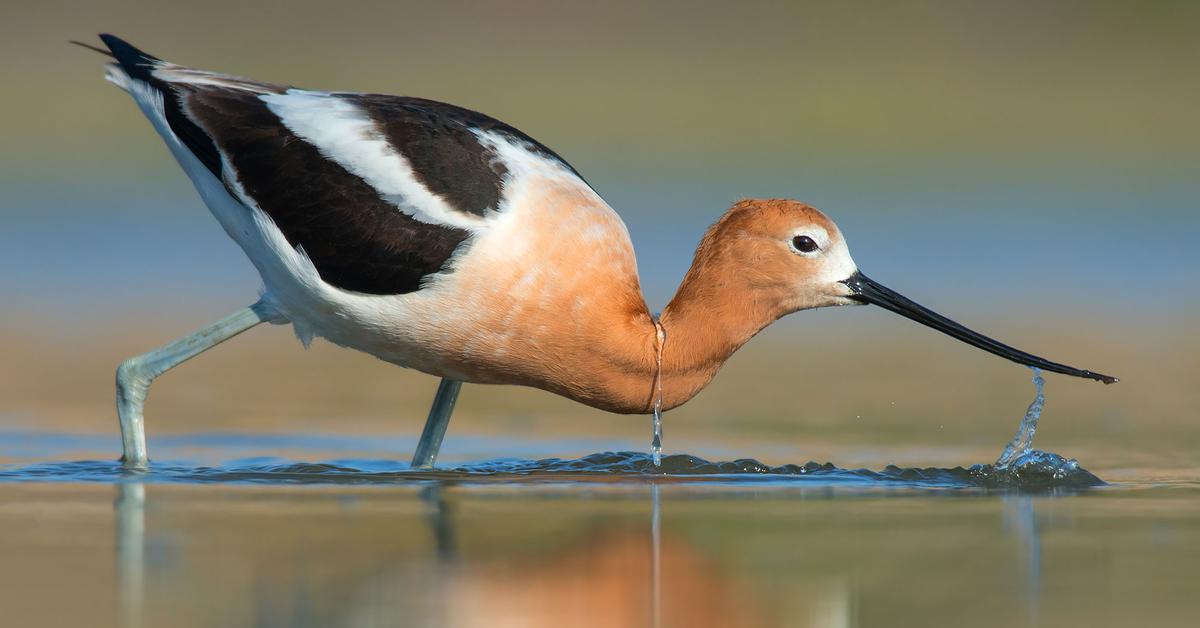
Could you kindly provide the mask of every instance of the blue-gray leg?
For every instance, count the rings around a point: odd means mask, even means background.
[[[446,432],[462,383],[451,379],[442,379],[440,383],[415,453],[411,465],[415,469],[432,469]]]
[[[282,316],[260,301],[187,336],[147,353],[127,360],[118,367],[116,377],[116,401],[123,443],[122,461],[128,467],[143,468],[148,465],[143,416],[143,408],[149,388],[154,379],[181,363],[263,322],[282,320]]]

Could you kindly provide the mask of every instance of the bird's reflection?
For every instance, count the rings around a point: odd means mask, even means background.
[[[120,624],[126,628],[140,628],[143,624],[145,581],[145,484],[141,482],[117,483],[117,494],[114,504],[116,519],[115,557],[116,577],[119,590],[119,602]]]
[[[661,601],[662,582],[661,551],[661,486],[656,482],[651,484],[652,513],[651,518],[651,562],[652,566],[651,589],[652,627],[660,628],[662,624]]]
[[[420,498],[429,506],[427,518],[430,528],[433,534],[434,542],[438,558],[443,566],[452,565],[457,558],[456,537],[452,518],[451,505],[446,496],[447,488],[443,482],[435,481],[422,489]]]
[[[177,517],[181,498],[149,491],[142,482],[129,481],[115,485],[115,560],[121,626],[163,625],[145,609],[158,595],[203,590],[212,608],[249,609],[246,618],[281,612],[280,625],[497,625],[507,622],[525,626],[560,625],[567,620],[588,625],[631,626],[688,624],[771,625],[778,624],[855,625],[860,595],[854,574],[890,567],[893,555],[863,552],[852,536],[815,537],[807,533],[804,520],[774,528],[723,507],[708,509],[706,494],[657,481],[626,496],[639,495],[649,510],[631,511],[586,499],[544,498],[522,492],[505,500],[479,499],[476,490],[439,482],[364,503],[340,494],[310,494],[285,502],[258,497],[217,510],[188,510],[188,517]],[[1029,620],[1036,624],[1040,602],[1042,549],[1036,507],[1040,498],[1013,494],[1000,498],[1006,537],[1019,544]],[[193,539],[179,550],[179,560],[147,562],[147,523],[153,533]],[[781,564],[760,574],[744,568],[762,563],[727,557],[779,546]],[[846,496],[794,495],[781,497],[782,513],[802,514],[794,507]],[[769,584],[776,580],[798,583],[789,595],[771,597]],[[278,528],[280,508],[303,508],[287,516],[286,532]],[[803,543],[805,550],[783,554],[784,538]],[[147,517],[147,502],[156,496],[166,501]],[[199,579],[218,572],[227,582],[210,583]],[[225,571],[233,555],[240,572]],[[664,503],[672,504],[671,519],[664,518]],[[192,547],[220,548],[214,552],[195,552]],[[507,500],[533,500],[514,507]]]
[[[1005,527],[1016,539],[1022,548],[1022,556],[1025,578],[1025,593],[1028,617],[1031,623],[1036,623],[1040,607],[1042,555],[1041,537],[1035,509],[1035,498],[1028,494],[1010,494],[1003,497],[1003,516]]]

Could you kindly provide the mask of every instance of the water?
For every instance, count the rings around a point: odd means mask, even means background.
[[[1187,592],[1200,547],[1200,484],[1196,477],[1140,477],[1113,485],[1061,455],[1031,449],[1044,395],[1036,372],[1037,393],[1016,437],[996,463],[949,467],[844,468],[826,461],[769,465],[753,458],[713,459],[661,452],[661,382],[657,376],[653,452],[609,451],[574,457],[480,459],[418,470],[406,463],[408,439],[289,435],[198,435],[154,438],[150,470],[132,473],[113,460],[88,458],[80,453],[116,451],[117,439],[50,433],[0,432],[0,534],[0,622],[16,625],[175,626],[408,626],[544,625],[655,626],[719,624],[769,626],[940,625],[1006,626],[1055,624],[1126,625],[1133,620],[1184,626],[1200,609]],[[456,434],[450,446],[485,453],[517,448],[503,439]],[[578,450],[591,442],[553,441],[540,444],[547,451]],[[520,451],[538,449],[521,439]]]
[[[1126,625],[1136,619],[1164,626],[1187,625],[1200,606],[1189,593],[1200,556],[1200,478],[1148,471],[1111,484],[1058,456],[1032,450],[1008,466],[846,468],[829,463],[766,464],[758,460],[665,455],[628,451],[559,458],[483,460],[418,471],[406,464],[406,450],[385,458],[360,453],[411,446],[410,440],[324,436],[176,436],[151,439],[152,470],[132,474],[112,460],[80,460],[80,453],[99,455],[119,439],[7,432],[0,435],[0,505],[0,624],[122,626],[404,626],[546,625],[655,626],[720,624],[765,626],[942,625]],[[587,442],[551,441],[538,445],[550,451],[586,446]],[[477,445],[502,450],[513,445],[489,436]],[[288,451],[287,457],[245,456],[265,450]],[[474,447],[470,435],[457,435],[452,445]]]
[[[661,521],[662,504],[661,487],[655,483],[651,488],[652,513],[651,518],[651,566],[652,570],[651,587],[652,627],[659,628],[662,624],[662,525]]]
[[[661,400],[656,401],[652,416],[652,429],[651,452],[653,462],[656,467],[661,466],[662,454],[662,423]]]
[[[654,406],[654,413],[652,418],[650,418],[650,428],[653,432],[653,436],[650,436],[650,456],[654,461],[654,467],[662,466],[662,412],[659,403],[655,401]]]
[[[1045,382],[1040,370],[1035,367],[1030,367],[1033,373],[1032,380],[1035,386],[1035,397],[1028,407],[1017,432],[1012,441],[1007,445],[995,464],[996,467],[1003,469],[1010,467],[1020,458],[1030,454],[1040,418],[1045,403],[1044,386]]]
[[[666,332],[662,325],[656,317],[654,321],[656,332],[656,367],[653,385],[655,398],[652,415],[652,435],[651,448],[653,461],[656,467],[661,465],[662,449],[662,366],[663,352],[666,340]]]
[[[1045,481],[1053,482],[1090,473],[1080,467],[1078,461],[1065,458],[1057,454],[1033,449],[1033,442],[1045,403],[1044,382],[1040,369],[1030,366],[1033,373],[1032,380],[1035,386],[1035,397],[1028,407],[1015,436],[1007,445],[1000,456],[990,469],[993,476],[1009,478],[1016,487],[1034,477],[1038,477]]]
[[[779,484],[846,488],[1010,489],[1029,490],[1077,489],[1104,485],[1102,480],[1076,463],[1055,454],[1036,452],[1019,458],[1007,468],[984,464],[949,468],[926,468],[887,466],[880,470],[840,468],[832,463],[811,462],[773,466],[748,458],[716,462],[683,453],[658,458],[641,452],[599,452],[578,458],[500,459],[429,469],[414,469],[401,460],[341,459],[319,462],[298,461],[269,457],[233,460],[219,465],[196,465],[181,461],[152,460],[150,471],[131,472],[115,461],[59,461],[0,466],[0,482],[133,482],[201,484],[215,483],[367,485],[399,485],[425,481],[488,482],[564,482],[605,481],[646,482],[656,480],[744,485]]]

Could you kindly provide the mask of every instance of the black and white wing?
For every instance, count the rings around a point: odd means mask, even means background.
[[[457,248],[504,207],[504,187],[513,164],[499,153],[496,138],[520,146],[522,150],[575,173],[560,157],[516,129],[483,114],[440,102],[395,96],[307,91],[182,67],[157,59],[110,35],[100,36],[120,65],[111,69],[109,79],[131,92],[144,91],[161,100],[162,116],[171,133],[236,197],[243,195],[272,219],[291,245],[304,250],[325,282],[345,290],[371,294],[401,294],[419,290],[425,277],[442,271]]]

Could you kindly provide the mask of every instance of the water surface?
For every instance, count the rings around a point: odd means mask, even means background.
[[[278,437],[289,456],[216,459],[195,454],[212,445],[211,437],[177,437],[150,443],[160,456],[148,474],[127,474],[114,461],[71,458],[94,443],[73,435],[7,435],[6,442],[23,442],[38,458],[16,459],[10,450],[0,472],[0,606],[3,625],[245,626],[746,625],[781,626],[924,625],[1190,625],[1200,606],[1194,595],[1194,566],[1200,563],[1200,482],[1186,472],[1126,472],[1107,484],[1083,470],[998,481],[991,467],[846,469],[824,462],[769,466],[750,459],[713,461],[683,454],[666,455],[660,468],[646,452],[613,452],[573,458],[479,460],[417,473],[395,459],[361,456],[362,441],[310,436]],[[223,436],[220,442],[234,452],[259,450],[263,438]],[[1066,461],[1037,453],[1013,466],[1029,471]]]

